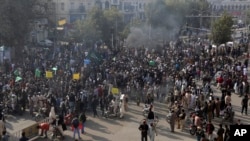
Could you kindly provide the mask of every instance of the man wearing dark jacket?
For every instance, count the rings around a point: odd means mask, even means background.
[[[249,98],[248,100],[248,95],[247,96],[246,94],[242,100],[241,105],[242,103],[242,109],[241,113],[242,115],[245,109],[245,114],[247,115],[248,106],[248,102]]]
[[[141,125],[140,125],[138,129],[141,131],[141,141],[147,141],[147,135],[149,128],[146,122],[146,121],[145,119]]]

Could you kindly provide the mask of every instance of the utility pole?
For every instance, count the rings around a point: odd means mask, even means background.
[[[117,36],[118,38],[117,33],[118,26],[117,23],[117,15],[116,18],[115,25],[116,23],[115,27],[116,25],[115,29],[116,27],[115,34],[115,40],[116,42],[115,43],[115,47],[117,51],[117,45],[118,41]]]

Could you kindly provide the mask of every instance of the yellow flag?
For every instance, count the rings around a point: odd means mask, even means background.
[[[52,78],[53,76],[53,75],[52,71],[46,71],[46,78]]]
[[[118,94],[119,93],[119,89],[117,88],[112,88],[111,91],[112,94]]]
[[[65,24],[66,24],[66,19],[63,19],[58,21],[58,25],[61,26]]]
[[[74,73],[73,76],[74,81],[75,80],[79,80],[80,78],[80,73]]]

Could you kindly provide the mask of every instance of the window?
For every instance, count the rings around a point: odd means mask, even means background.
[[[109,9],[109,2],[107,0],[105,3],[105,9]]]
[[[142,5],[143,4],[139,3],[139,9],[142,9]]]
[[[71,2],[70,7],[72,9],[74,9],[74,2]]]
[[[61,3],[61,9],[63,12],[65,7],[63,6],[65,6],[64,3]]]
[[[51,6],[52,9],[56,9],[56,5],[54,1],[52,4],[52,8]]]

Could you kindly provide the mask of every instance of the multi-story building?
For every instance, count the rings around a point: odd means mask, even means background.
[[[141,19],[145,18],[144,13],[146,5],[151,1],[149,0],[51,0],[52,5],[51,8],[55,10],[54,12],[56,13],[54,19],[57,21],[61,19],[66,19],[67,23],[71,23],[77,20],[77,19],[82,20],[86,17],[88,11],[92,9],[94,6],[98,6],[102,9],[108,9],[112,7],[117,7],[121,13],[122,12],[124,14],[124,18],[126,21],[136,17]]]
[[[211,4],[212,5],[212,9],[215,13],[219,14],[223,12],[224,11],[225,11],[232,14],[232,16],[238,17],[240,19],[244,19],[245,14],[247,10],[250,10],[250,0],[208,0]]]

